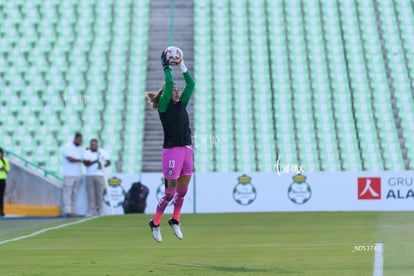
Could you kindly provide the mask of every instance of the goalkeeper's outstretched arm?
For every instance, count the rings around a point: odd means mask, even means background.
[[[184,61],[181,62],[181,63],[176,66],[182,71],[185,81],[186,85],[180,97],[180,101],[182,101],[185,107],[186,107],[191,97],[194,90],[195,84],[191,74],[184,63]]]

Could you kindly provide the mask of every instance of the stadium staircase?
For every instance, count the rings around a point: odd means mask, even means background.
[[[164,77],[160,61],[160,56],[163,49],[173,44],[179,47],[183,50],[185,63],[189,70],[193,73],[193,1],[179,0],[171,1],[175,4],[173,14],[170,9],[170,1],[154,0],[150,2],[150,20],[148,44],[148,54],[146,91],[151,92],[155,92],[164,84]],[[163,140],[163,133],[162,126],[159,119],[158,112],[152,110],[148,104],[145,104],[145,115],[144,134],[142,156],[142,172],[159,172],[162,170],[161,163],[161,152]],[[182,74],[178,69],[173,69],[174,78],[181,90],[184,86]],[[189,114],[191,127],[193,127],[194,100],[195,94],[188,106],[187,110]],[[195,90],[194,94],[198,93]]]

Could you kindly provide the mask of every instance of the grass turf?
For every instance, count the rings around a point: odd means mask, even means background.
[[[373,245],[377,242],[384,243],[384,275],[414,275],[414,257],[413,212],[335,212],[333,213],[252,213],[183,215],[182,219],[184,239],[180,241],[175,238],[167,223],[167,215],[163,218],[162,225],[163,243],[158,244],[151,238],[148,223],[149,215],[105,216],[66,227],[46,232],[33,237],[0,245],[0,275],[240,275],[372,275],[374,255]],[[36,231],[38,227],[16,232],[15,236]],[[75,221],[72,219],[53,222],[51,226]],[[0,241],[12,238],[6,230],[7,235],[0,235]],[[355,246],[364,246],[361,251],[355,252]],[[2,227],[7,227],[7,221],[2,221]]]

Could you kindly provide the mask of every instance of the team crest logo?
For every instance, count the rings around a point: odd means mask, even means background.
[[[173,175],[173,170],[174,169],[170,168],[168,170],[168,175],[171,176]]]
[[[304,181],[306,181],[306,177],[302,174],[298,174],[293,177],[294,182],[289,186],[288,191],[288,196],[291,201],[296,204],[303,204],[310,200],[312,194],[310,185],[309,184]]]
[[[124,202],[125,196],[127,194],[125,190],[121,185],[122,181],[121,179],[116,177],[113,177],[107,180],[109,185],[109,195],[108,195],[107,187],[106,189],[105,187],[104,194],[104,201],[107,206],[111,206],[110,202],[109,200],[109,196],[113,206],[112,207],[116,208],[117,207],[121,207],[123,202]]]
[[[251,177],[250,177],[246,175],[243,175],[237,178],[239,183],[234,187],[233,192],[233,197],[236,202],[241,205],[249,205],[255,201],[257,192],[253,184],[251,184]]]

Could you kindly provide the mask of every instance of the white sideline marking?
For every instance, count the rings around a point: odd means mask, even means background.
[[[63,224],[56,226],[47,228],[34,232],[30,234],[14,238],[7,240],[0,241],[0,245],[15,241],[17,241],[28,238],[33,237],[38,235],[49,231],[58,229],[73,225],[81,223],[97,218],[98,217],[89,217],[91,218],[86,218],[81,220],[69,223]]]
[[[375,247],[374,256],[374,263],[373,276],[383,276],[383,264],[384,260],[383,255],[383,243],[376,243],[374,249]]]

